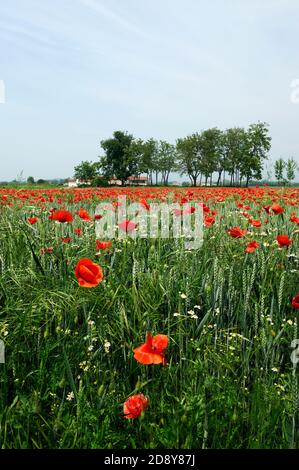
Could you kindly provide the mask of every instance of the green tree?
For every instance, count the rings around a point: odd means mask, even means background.
[[[151,138],[146,141],[142,141],[142,152],[141,159],[139,163],[140,167],[140,172],[146,174],[148,178],[149,183],[153,185],[153,173],[156,167],[156,163],[158,151],[158,144],[156,140]]]
[[[27,184],[35,184],[35,181],[33,176],[28,176],[27,180]]]
[[[201,144],[201,172],[205,177],[205,183],[207,184],[208,179],[210,176],[210,183],[212,183],[212,178],[213,172],[218,171],[218,175],[222,170],[220,169],[221,159],[223,153],[222,136],[222,132],[217,128],[213,128],[205,130],[201,133],[200,146]]]
[[[170,172],[176,170],[177,166],[177,155],[175,146],[165,141],[161,140],[159,143],[158,156],[157,161],[158,159],[158,167],[160,170],[162,177],[162,185],[168,185],[168,181]]]
[[[268,124],[261,122],[250,125],[246,133],[246,147],[243,158],[241,160],[241,174],[246,180],[246,186],[248,186],[250,180],[254,178],[260,180],[262,177],[263,161],[268,158],[268,153],[271,147],[271,138],[268,134]]]
[[[277,160],[276,160],[274,164],[274,168],[275,176],[276,180],[281,184],[285,184],[284,171],[284,170],[286,166],[286,162],[281,158]]]
[[[49,183],[49,181],[44,179],[38,179],[36,183],[38,185],[50,184]]]
[[[90,161],[82,161],[79,165],[75,166],[74,171],[74,177],[83,182],[91,181],[96,177],[98,173],[98,169],[96,164]]]
[[[146,173],[149,182],[152,180],[153,165],[155,149],[156,147],[156,142],[152,139],[145,141],[141,139],[136,139],[131,142],[128,152],[129,152],[132,160],[136,162],[136,166],[134,176],[138,176],[142,173]]]
[[[101,169],[106,177],[114,177],[122,181],[122,185],[124,185],[128,177],[134,175],[138,172],[138,160],[135,153],[131,151],[130,147],[133,140],[133,136],[124,131],[115,131],[112,138],[101,141],[101,146],[105,152],[105,156],[101,158]]]
[[[230,185],[239,184],[241,162],[244,157],[244,154],[247,149],[247,144],[246,133],[244,129],[236,127],[227,129],[223,134],[223,141],[222,139],[223,151],[222,165],[223,167],[223,178],[224,180],[226,171],[230,176]]]
[[[137,176],[143,173],[142,162],[143,155],[144,151],[144,143],[142,139],[135,139],[134,141],[133,139],[127,151],[128,153],[129,151],[131,159],[137,162],[135,172],[133,176]]]
[[[176,143],[176,147],[178,155],[178,162],[181,175],[184,174],[188,174],[189,177],[193,186],[197,185],[198,176],[200,175],[202,167],[202,156],[201,137],[199,133],[195,133],[187,137],[178,139]]]
[[[298,167],[297,163],[296,162],[293,158],[291,158],[287,160],[286,165],[286,177],[289,183],[295,179],[295,172],[297,171]]]

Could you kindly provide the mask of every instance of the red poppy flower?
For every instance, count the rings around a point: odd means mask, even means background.
[[[110,247],[111,247],[112,243],[111,241],[101,241],[103,242],[96,240],[96,250],[105,250]]]
[[[176,217],[177,215],[177,217],[182,215],[183,214],[183,210],[181,209],[173,209],[173,212]]]
[[[90,215],[87,210],[83,209],[85,208],[80,208],[79,211],[76,211],[76,214],[79,215],[80,218],[86,221],[92,221],[92,219]]]
[[[135,223],[129,220],[126,219],[119,224],[119,228],[123,231],[129,233],[136,229],[138,225],[138,224]]]
[[[253,226],[258,228],[262,226],[260,225],[262,225],[260,221],[258,220],[249,219],[249,221],[251,224]]]
[[[288,235],[278,235],[276,238],[277,242],[279,243],[280,247],[287,247],[291,245],[292,241],[292,240],[289,239]]]
[[[234,227],[231,229],[227,231],[229,232],[227,232],[231,237],[236,238],[241,238],[245,236],[248,232],[247,230],[243,230],[239,227]]]
[[[284,212],[284,209],[278,204],[273,204],[271,208],[273,212],[277,215]]]
[[[147,203],[145,199],[141,199],[143,200],[140,200],[140,205],[142,206],[147,210],[151,209],[150,208],[150,205]]]
[[[82,230],[79,228],[75,229],[74,228],[74,232],[79,236],[83,235],[82,234]]]
[[[63,223],[67,222],[70,223],[73,221],[73,214],[66,210],[59,210],[54,212],[49,216],[50,221],[51,220],[54,220]]]
[[[99,219],[103,218],[103,215],[98,214],[94,216],[95,221],[96,220],[101,220]]]
[[[183,210],[183,214],[190,214],[194,213],[196,209],[194,208],[196,207],[190,206]]]
[[[258,247],[259,249],[259,244],[255,241],[253,241],[249,243],[248,244],[245,250],[246,253],[250,253],[254,252]]]
[[[87,258],[83,258],[78,261],[75,270],[75,274],[79,284],[82,287],[90,288],[95,287],[103,280],[103,272],[101,266],[95,263]]]
[[[148,400],[144,395],[140,393],[140,394],[133,395],[126,400],[123,406],[124,417],[127,419],[134,419],[139,417],[143,410],[144,411],[148,406]]]
[[[298,294],[294,296],[292,300],[292,304],[293,308],[298,309],[299,309],[299,294]]]
[[[266,213],[270,214],[270,210],[271,206],[269,205],[264,205],[263,208],[266,212]]]
[[[167,363],[164,357],[164,352],[167,347],[168,343],[168,336],[161,334],[155,335],[153,338],[148,331],[146,342],[133,350],[134,354],[134,358],[139,362],[143,364],[157,364],[161,363],[164,365]]]
[[[298,217],[294,215],[294,217],[293,215],[290,219],[290,221],[297,224],[298,226],[299,224],[299,218]]]
[[[63,237],[61,238],[62,242],[66,243],[70,243],[71,239],[71,237]]]
[[[32,225],[34,225],[39,220],[38,217],[30,217],[26,220]]]
[[[215,222],[215,218],[211,216],[205,216],[204,221],[204,225],[207,227],[211,227]]]

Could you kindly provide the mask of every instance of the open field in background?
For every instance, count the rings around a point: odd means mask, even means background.
[[[28,190],[4,189],[0,190],[0,338],[5,344],[5,363],[0,365],[0,448],[281,448],[298,447],[298,371],[291,360],[291,342],[299,337],[297,329],[298,310],[292,305],[292,300],[299,291],[299,189],[261,188],[244,189],[232,188],[121,188]],[[126,194],[129,199],[139,202],[144,210],[153,202],[170,200],[197,209],[203,205],[205,223],[203,245],[197,250],[186,250],[183,239],[113,239],[107,250],[97,249],[94,217],[96,205],[101,201],[116,202],[119,194]],[[147,332],[167,335],[169,340],[165,355],[168,364],[141,365],[134,357],[133,349],[144,343]],[[78,261],[87,257],[103,268],[103,281],[91,289],[80,286],[74,272]],[[149,400],[147,409],[137,419],[124,419],[123,406],[129,395],[143,393]],[[48,218],[59,209],[69,210],[73,216],[72,222],[60,222]],[[287,235],[291,241],[279,246],[277,235]],[[251,252],[244,251],[252,240],[259,246]],[[227,232],[236,226],[247,232]],[[76,214],[81,209],[87,209],[91,220],[83,212]]]

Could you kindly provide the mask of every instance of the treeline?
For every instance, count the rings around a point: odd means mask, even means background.
[[[296,162],[293,158],[289,158],[287,161],[281,158],[277,160],[276,160],[274,164],[275,177],[278,183],[284,185],[288,184],[289,183],[295,179],[295,173],[298,169],[298,166]]]
[[[266,123],[259,122],[251,125],[247,129],[236,127],[222,131],[216,127],[198,132],[177,140],[175,145],[163,140],[158,141],[152,138],[148,140],[136,139],[132,135],[122,131],[115,131],[112,138],[101,141],[101,147],[105,153],[98,162],[93,162],[84,161],[75,168],[74,176],[83,181],[93,181],[116,178],[125,184],[129,176],[147,175],[149,184],[157,184],[168,185],[170,172],[176,172],[189,177],[192,185],[205,184],[213,184],[213,178],[216,174],[216,185],[223,185],[228,177],[231,185],[248,185],[251,180],[262,180],[263,161],[268,158],[271,142]]]

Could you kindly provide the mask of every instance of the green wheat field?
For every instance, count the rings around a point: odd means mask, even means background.
[[[180,203],[183,196],[194,208],[202,201],[215,222],[205,225],[203,245],[197,250],[187,250],[183,239],[141,238],[112,239],[109,249],[97,250],[94,220],[94,209],[98,201],[114,201],[118,190],[107,189],[57,190],[0,190],[0,338],[5,348],[5,362],[0,364],[0,445],[1,449],[20,448],[184,449],[249,448],[298,448],[298,370],[291,358],[291,343],[299,337],[297,329],[298,310],[292,305],[292,300],[299,292],[299,233],[295,216],[299,201],[299,189],[219,189],[181,190],[173,198]],[[133,350],[145,342],[147,332],[167,335],[166,364],[143,365],[135,360]],[[103,268],[103,281],[93,288],[80,287],[75,275],[75,266],[81,258],[88,258]],[[131,396],[140,393],[148,398],[148,407],[135,419],[125,419],[123,403]],[[162,192],[146,189],[127,189],[127,194],[134,200],[158,201]],[[49,219],[51,211],[64,208],[74,214],[72,224]],[[287,234],[292,242],[288,247],[280,247],[275,238],[280,234]],[[227,232],[235,226],[246,230],[245,236],[236,239]],[[84,220],[75,213],[84,207],[91,216],[91,221]],[[280,204],[284,212],[277,214],[262,207]],[[259,246],[252,254],[245,252],[247,244],[254,240]],[[261,220],[261,227],[255,227],[243,213],[248,212],[253,220]],[[29,217],[38,217],[36,223],[28,223]]]

